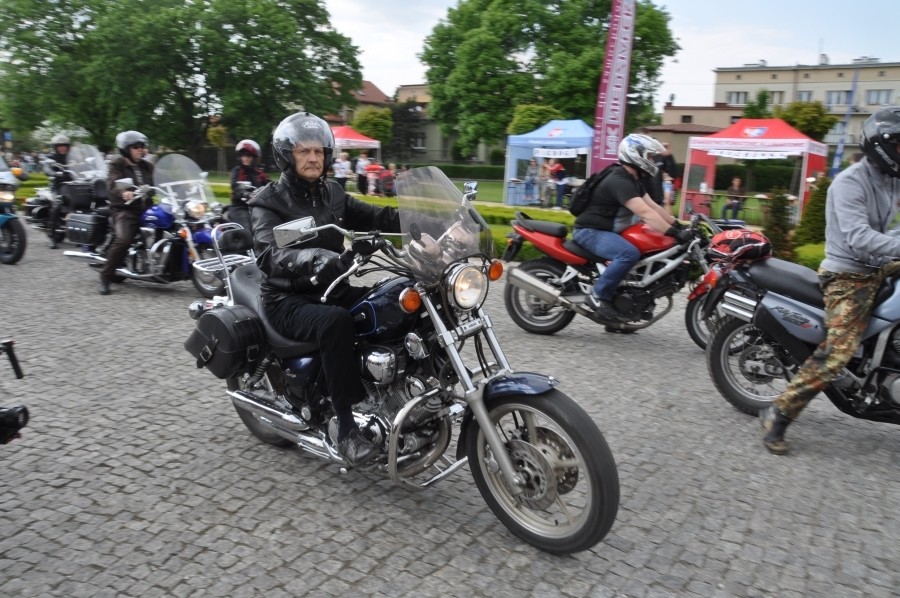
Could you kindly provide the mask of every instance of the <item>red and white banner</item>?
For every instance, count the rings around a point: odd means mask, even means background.
[[[591,159],[591,172],[596,172],[617,161],[618,146],[624,135],[627,93],[628,89],[635,17],[635,0],[613,0],[611,17],[603,71],[599,87],[594,126],[594,134]]]

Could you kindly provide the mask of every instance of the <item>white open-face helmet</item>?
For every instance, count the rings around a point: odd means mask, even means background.
[[[654,156],[665,152],[664,146],[657,140],[647,135],[634,133],[626,136],[619,144],[618,155],[620,162],[630,165],[638,169],[639,173],[650,177],[656,176],[658,169],[654,161]]]

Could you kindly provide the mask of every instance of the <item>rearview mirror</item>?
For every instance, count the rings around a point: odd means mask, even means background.
[[[317,237],[318,232],[310,229],[315,228],[315,220],[312,216],[291,221],[273,228],[276,245],[281,248],[304,243]]]
[[[132,178],[124,178],[115,180],[115,185],[116,189],[122,190],[126,190],[135,186]]]

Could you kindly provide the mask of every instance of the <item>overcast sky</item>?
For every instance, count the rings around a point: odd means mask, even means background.
[[[677,105],[713,105],[714,68],[740,66],[765,60],[769,66],[791,66],[797,64],[817,64],[820,52],[828,55],[832,64],[845,63],[862,56],[874,56],[885,62],[900,62],[900,45],[896,41],[896,17],[900,11],[891,1],[876,8],[840,0],[799,1],[795,0],[720,0],[716,3],[693,0],[658,0],[655,5],[664,7],[671,16],[671,27],[682,48],[675,58],[666,62],[657,99],[658,111],[672,93]],[[456,0],[324,0],[336,29],[350,38],[360,51],[363,78],[372,82],[390,97],[401,84],[423,83],[425,70],[416,56],[421,50],[424,39]]]

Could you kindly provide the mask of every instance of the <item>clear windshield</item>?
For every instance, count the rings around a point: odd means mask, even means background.
[[[77,180],[90,181],[96,179],[106,179],[107,175],[107,164],[105,158],[95,146],[77,143],[70,147],[67,157],[65,168],[75,173]]]
[[[427,284],[438,282],[446,267],[452,263],[472,256],[491,255],[491,243],[490,232],[471,204],[441,170],[433,166],[411,169],[399,174],[396,181],[396,189],[403,243],[403,249],[408,252],[410,266],[417,279]]]
[[[183,204],[190,200],[198,200],[208,203],[215,200],[215,196],[206,178],[202,176],[199,166],[192,159],[180,154],[166,154],[157,160],[154,167],[154,186],[161,188],[177,200],[179,204]]]

